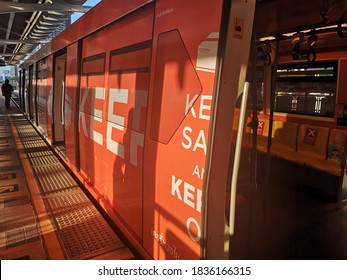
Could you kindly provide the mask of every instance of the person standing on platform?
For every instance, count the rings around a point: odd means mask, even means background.
[[[11,95],[13,91],[13,88],[11,84],[10,84],[8,79],[6,79],[4,84],[2,85],[1,90],[2,88],[2,93],[5,98],[5,105],[7,109],[10,109],[10,103]]]

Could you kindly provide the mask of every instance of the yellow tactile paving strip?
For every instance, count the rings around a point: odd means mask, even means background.
[[[12,130],[10,122],[8,118],[10,112],[6,112],[0,99],[0,144],[0,181],[0,259],[48,259],[45,249],[40,227],[39,228],[37,218],[28,189],[27,181],[21,166],[20,154],[12,134]]]
[[[15,139],[17,139],[16,144],[23,168],[27,182],[30,187],[30,192],[33,205],[36,211],[36,213],[41,230],[43,239],[46,247],[47,254],[48,259],[52,259],[56,260],[65,259],[64,255],[53,225],[50,219],[45,206],[39,187],[32,171],[31,165],[22,143],[20,139],[17,131],[14,125],[12,123],[12,131]]]
[[[10,232],[6,232],[6,227],[0,226],[1,233],[0,240],[7,240],[7,247],[3,245],[0,256],[1,259],[45,259],[133,259],[134,255],[130,251],[118,237],[95,207],[64,168],[54,154],[16,107],[6,112],[0,108],[0,139],[11,139],[7,142],[3,141],[6,148],[11,147],[11,153],[0,153],[0,176],[2,171],[9,168],[6,164],[1,166],[2,161],[11,162],[15,169],[21,169],[21,179],[25,184],[25,189],[21,196],[26,195],[29,199],[21,199],[22,212],[25,207],[32,207],[33,216],[27,228],[15,231],[17,237]],[[21,236],[25,236],[27,246],[21,242],[15,241]],[[32,254],[39,245],[39,251],[46,255]],[[4,201],[1,205],[11,205],[9,201]],[[15,214],[18,206],[14,207],[11,215]],[[6,224],[6,220],[1,218],[2,224]],[[11,197],[9,190],[6,196]],[[20,203],[12,202],[13,206]],[[38,233],[34,234],[36,228]],[[26,213],[31,212],[26,209]]]

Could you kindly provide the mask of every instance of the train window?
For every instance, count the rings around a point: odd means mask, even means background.
[[[110,51],[109,82],[109,101],[108,108],[109,112],[107,120],[110,126],[115,125],[132,129],[134,133],[144,133],[145,129],[145,113],[147,105],[149,82],[152,40],[140,42]],[[118,118],[119,114],[125,117]]]
[[[202,86],[178,29],[167,32],[158,35],[155,69],[154,92],[153,105],[151,121],[151,129],[150,134],[151,138],[159,142],[167,144],[170,140],[198,98],[202,91]]]
[[[46,79],[47,77],[47,59],[44,59],[40,61],[38,67],[38,79]]]
[[[263,66],[259,66],[256,71],[256,101],[256,107],[259,112],[264,110],[263,109],[263,105],[264,87],[264,68]],[[255,97],[252,96],[252,88],[251,86],[250,92],[249,96],[248,94],[247,106],[248,110],[253,108],[253,100]],[[242,95],[240,95],[237,100],[236,107],[239,108],[241,107]],[[251,69],[249,69],[248,78],[248,80],[251,80]]]
[[[82,75],[103,75],[105,71],[106,53],[102,53],[100,54],[94,55],[89,57],[83,58],[82,67]]]
[[[275,104],[275,111],[280,112],[307,115],[310,115],[328,117],[333,117],[334,113],[337,77],[337,61],[330,61],[328,62],[320,62],[312,64],[299,64],[279,65],[278,67],[276,81]]]
[[[38,122],[39,128],[44,135],[47,135],[47,127],[46,118],[47,118],[46,114],[47,110],[51,111],[51,108],[47,108],[47,105],[49,93],[49,86],[47,83],[47,74],[48,68],[47,59],[44,59],[39,61],[38,65],[37,74],[37,110]]]
[[[151,50],[152,44],[151,40],[125,47],[111,51],[110,56],[110,74],[122,73],[133,72],[149,72],[150,66]]]
[[[262,111],[263,109],[263,105],[264,87],[264,67],[258,67],[257,70],[257,107],[258,111]]]

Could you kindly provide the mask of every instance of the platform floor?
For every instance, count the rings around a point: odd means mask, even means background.
[[[340,204],[329,200],[301,185],[295,184],[272,177],[271,185],[268,186],[266,199],[262,209],[262,218],[263,224],[258,224],[258,236],[253,235],[255,247],[249,258],[254,259],[279,260],[347,260],[347,203],[345,201]],[[256,217],[261,214],[257,213]]]
[[[16,259],[55,260],[66,260],[103,259],[122,260],[135,259],[134,255],[112,228],[76,182],[65,169],[58,159],[15,105],[11,101],[11,109],[7,110],[4,105],[4,99],[1,95],[0,100],[0,260]]]

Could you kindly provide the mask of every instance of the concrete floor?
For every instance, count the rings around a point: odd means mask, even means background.
[[[0,260],[27,259],[43,260],[48,259],[55,260],[74,259],[72,260],[97,259],[126,260],[135,258],[133,254],[78,185],[65,169],[58,159],[15,105],[11,101],[11,110],[5,109],[4,104],[4,99],[1,95],[0,100]]]
[[[291,260],[347,260],[347,202],[338,203],[330,198],[325,196],[313,189],[308,188],[307,184],[301,185],[298,181],[300,178],[300,172],[290,176],[277,176],[281,173],[291,174],[287,167],[287,164],[279,161],[274,161],[275,168],[270,172],[270,182],[265,189],[265,184],[264,180],[259,180],[259,188],[257,192],[257,204],[254,211],[253,224],[251,238],[249,259]],[[264,161],[261,166],[265,166]]]

